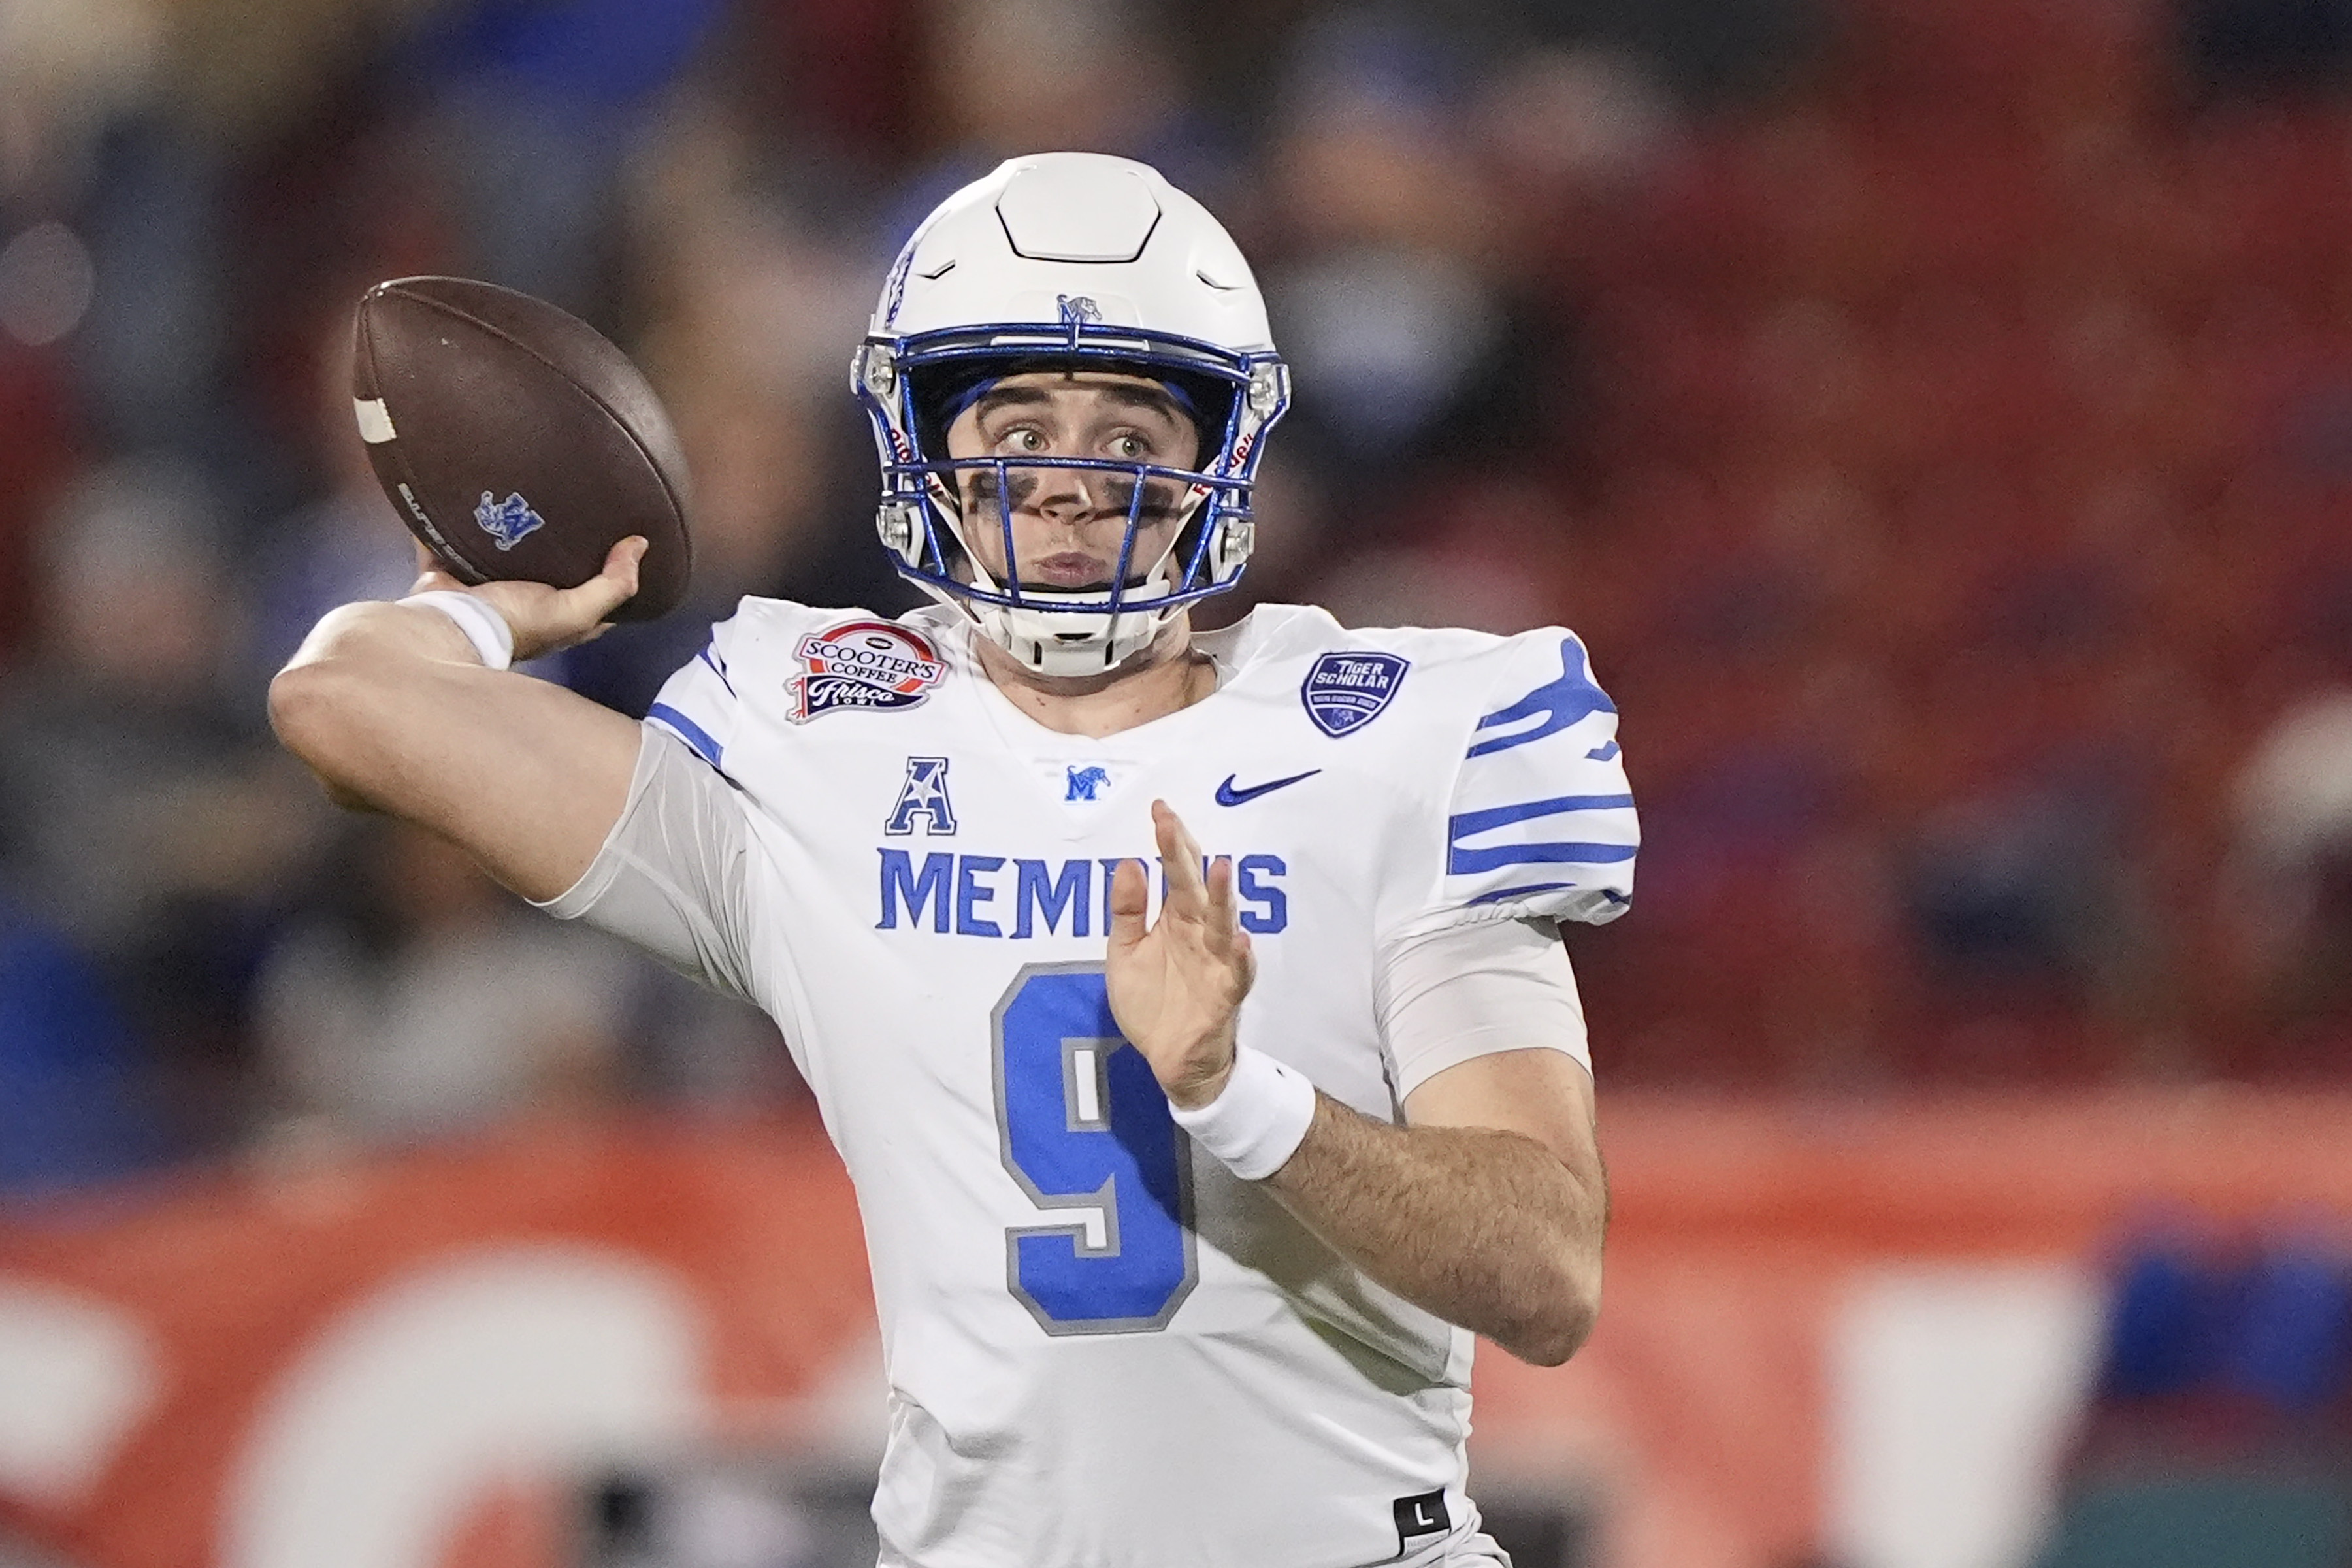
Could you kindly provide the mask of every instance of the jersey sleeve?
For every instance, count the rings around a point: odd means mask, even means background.
[[[538,905],[560,920],[579,919],[642,948],[672,967],[730,995],[756,1003],[749,868],[751,835],[743,795],[712,766],[706,766],[670,729],[647,720],[626,803],[594,860],[570,889]]]
[[[1571,966],[1555,925],[1549,920],[1506,920],[1444,927],[1391,945],[1382,954],[1376,980],[1375,1001],[1393,1068],[1394,1092],[1400,1104],[1429,1079],[1454,1066],[1486,1055],[1528,1048],[1549,1048],[1569,1056],[1591,1071],[1586,1025]]]
[[[1618,746],[1616,707],[1594,680],[1584,645],[1571,634],[1556,627],[1520,635],[1506,646],[1454,769],[1444,826],[1445,844],[1436,888],[1414,931],[1506,918],[1604,923],[1622,914],[1630,903],[1639,833],[1633,802]]]
[[[646,721],[673,736],[720,773],[728,773],[727,752],[736,734],[741,707],[734,682],[733,659],[744,652],[752,636],[747,613],[740,610],[737,616],[713,626],[711,638],[702,650],[669,677],[646,711]]]

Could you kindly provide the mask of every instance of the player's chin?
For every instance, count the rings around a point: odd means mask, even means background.
[[[1023,580],[1023,586],[1027,590],[1108,601],[1113,591],[1111,579],[1106,574],[1079,580],[1064,582],[1042,578]],[[1123,595],[1129,601],[1154,595],[1157,591],[1148,578],[1140,574],[1131,574]]]

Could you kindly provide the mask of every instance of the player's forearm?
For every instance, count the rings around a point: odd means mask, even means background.
[[[1517,1132],[1457,1126],[1400,1127],[1375,1121],[1319,1094],[1314,1121],[1297,1151],[1265,1184],[1322,1238],[1380,1283],[1439,1316],[1487,1336],[1521,1359],[1549,1366],[1566,1361],[1590,1334],[1599,1310],[1606,1191],[1582,1181],[1544,1145]]]
[[[334,659],[372,663],[426,660],[478,666],[483,661],[452,617],[425,605],[364,600],[342,605],[326,615],[310,633],[285,668],[289,671]]]

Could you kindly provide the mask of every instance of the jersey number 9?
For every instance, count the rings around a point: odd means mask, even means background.
[[[1007,1230],[1007,1285],[1049,1335],[1154,1331],[1164,1327],[1197,1281],[1189,1141],[1181,1134],[1150,1065],[1120,1035],[1108,1005],[1102,964],[1041,964],[1023,969],[994,1011],[992,1030],[997,1113],[1003,1164],[1040,1210],[1067,1212],[1067,1220]]]

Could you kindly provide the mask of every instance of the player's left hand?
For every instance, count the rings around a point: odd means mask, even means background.
[[[1171,1102],[1186,1110],[1207,1104],[1221,1093],[1234,1066],[1237,1011],[1254,982],[1255,963],[1248,935],[1239,926],[1232,861],[1222,857],[1203,875],[1202,851],[1171,808],[1157,800],[1151,808],[1166,889],[1160,919],[1147,929],[1148,878],[1141,861],[1123,861],[1113,875],[1106,973],[1109,1005],[1124,1037],[1145,1057]]]

